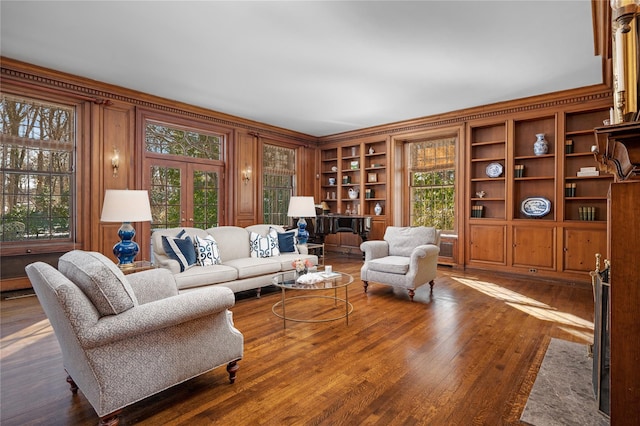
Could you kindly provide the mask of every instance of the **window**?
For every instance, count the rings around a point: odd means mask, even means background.
[[[144,187],[149,189],[152,215],[152,227],[157,228],[166,228],[184,226],[200,228],[204,229],[219,225],[221,219],[220,214],[222,206],[222,179],[224,175],[224,164],[221,160],[225,135],[202,129],[163,124],[150,120],[145,122],[145,143],[146,149],[145,158],[147,174]]]
[[[189,129],[183,129],[154,122],[147,122],[145,129],[145,135],[146,151],[161,154],[169,154],[201,159],[220,160],[222,148],[222,136]]]
[[[2,209],[0,221],[0,242],[33,241],[70,241],[73,237],[72,218],[74,176],[75,122],[75,108],[43,102],[32,99],[14,97],[2,95],[0,106],[0,160]]]
[[[295,150],[293,149],[265,144],[263,150],[263,223],[282,225],[288,225],[290,220],[287,216],[289,201],[293,193],[295,170]]]
[[[416,142],[409,143],[409,161],[410,205],[410,226],[432,226],[445,231],[455,231],[455,138],[442,139]]]

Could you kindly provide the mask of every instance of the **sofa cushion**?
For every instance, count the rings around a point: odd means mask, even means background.
[[[418,227],[400,227],[388,226],[385,232],[384,240],[388,242],[390,255],[401,256],[410,256],[414,248],[420,245],[431,244],[435,244],[436,240],[436,229],[432,227],[416,226]]]
[[[209,228],[205,231],[214,237],[218,245],[221,257],[221,260],[223,264],[230,260],[250,257],[250,245],[249,232],[246,231],[245,228],[233,226],[222,226]]]
[[[177,286],[179,290],[207,285],[224,283],[237,280],[238,278],[238,273],[236,268],[224,265],[203,266],[195,265],[184,272],[174,275]]]
[[[270,234],[264,236],[254,232],[250,232],[250,253],[252,258],[265,258],[270,257],[275,255],[279,255],[277,235],[275,237]]]
[[[286,232],[277,232],[278,246],[280,253],[298,253],[295,236],[296,232],[294,231],[290,231]]]
[[[407,273],[409,269],[410,257],[402,256],[388,256],[378,259],[372,260],[367,263],[369,270],[403,275]]]
[[[249,258],[235,259],[224,263],[224,265],[236,268],[238,275],[238,279],[242,279],[251,277],[264,275],[279,272],[281,269],[281,265],[277,257],[273,258]]]
[[[198,265],[203,266],[209,266],[222,263],[221,262],[220,254],[217,243],[214,238],[210,235],[204,238],[201,238],[196,235],[195,238],[195,245],[197,260]]]
[[[93,304],[102,316],[119,314],[138,304],[135,295],[124,274],[110,259],[100,253],[75,250],[61,256],[58,263],[58,270],[78,286]]]
[[[176,237],[162,236],[162,240],[163,248],[168,256],[170,258],[178,261],[180,265],[180,271],[183,272],[191,266],[197,263],[197,259],[193,241],[186,233],[183,229]]]

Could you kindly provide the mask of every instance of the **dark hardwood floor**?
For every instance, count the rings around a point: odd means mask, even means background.
[[[481,425],[520,424],[519,418],[551,337],[587,344],[592,340],[593,300],[589,286],[493,274],[455,271],[441,266],[432,295],[427,284],[419,289],[412,304],[405,292],[371,282],[368,293],[364,295],[359,277],[360,259],[355,256],[330,255],[327,260],[335,269],[353,274],[355,281],[348,290],[354,309],[347,326],[344,320],[319,324],[287,323],[287,329],[270,309],[281,298],[278,292],[268,292],[258,299],[249,295],[240,298],[233,309],[235,325],[245,336],[244,354],[235,384],[230,385],[224,366],[124,409],[120,424],[159,425],[205,424],[236,425],[264,424],[269,425]],[[97,415],[80,392],[73,397],[66,382],[58,344],[35,296],[1,301],[1,425],[96,425]],[[312,311],[312,302],[301,308]]]

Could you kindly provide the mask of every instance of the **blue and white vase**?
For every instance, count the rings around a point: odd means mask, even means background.
[[[381,207],[380,203],[376,203],[375,207],[374,208],[374,212],[376,215],[380,215],[382,212],[382,205]]]
[[[541,134],[536,134],[537,139],[534,144],[534,154],[537,156],[543,155],[548,153],[548,143],[546,139],[545,138],[545,134],[543,133],[539,133]]]

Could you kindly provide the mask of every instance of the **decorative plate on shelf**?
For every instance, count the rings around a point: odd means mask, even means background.
[[[551,206],[551,201],[543,197],[530,197],[522,201],[521,206],[521,212],[530,217],[536,218],[545,216],[550,212]]]
[[[503,171],[503,165],[497,162],[493,162],[489,164],[488,164],[486,168],[486,174],[487,176],[492,178],[496,178],[502,175]]]

